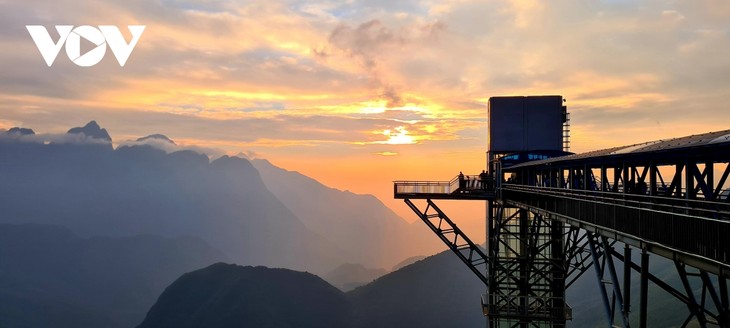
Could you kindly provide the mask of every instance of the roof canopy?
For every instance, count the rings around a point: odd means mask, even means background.
[[[721,131],[664,140],[660,140],[625,146],[611,148],[583,153],[551,158],[549,159],[526,162],[507,167],[507,170],[516,168],[546,165],[587,164],[594,162],[607,163],[614,161],[618,161],[636,159],[644,159],[648,156],[659,161],[670,161],[677,158],[680,153],[684,156],[721,150],[730,147],[730,129]],[[728,156],[730,159],[730,152]]]

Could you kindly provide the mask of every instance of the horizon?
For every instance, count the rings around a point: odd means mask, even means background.
[[[120,141],[160,132],[184,146],[217,149],[229,155],[243,153],[266,159],[287,170],[295,170],[333,188],[374,195],[408,222],[415,221],[407,207],[392,198],[392,180],[448,180],[460,172],[479,172],[484,168],[487,143],[486,101],[491,96],[549,94],[563,95],[571,115],[571,151],[580,152],[725,129],[730,113],[723,107],[730,94],[730,32],[726,23],[730,18],[730,5],[721,1],[684,2],[656,1],[633,2],[604,0],[590,3],[522,1],[372,2],[283,1],[211,2],[177,1],[147,2],[1,2],[4,32],[0,38],[2,79],[0,128],[27,127],[44,132],[59,132],[95,119]],[[24,26],[31,24],[45,25],[54,41],[58,35],[50,26],[68,23],[77,25],[115,24],[129,41],[128,25],[141,24],[147,26],[124,68],[109,54],[95,67],[77,67],[61,53],[52,67],[47,67]]]
[[[0,0],[0,235],[0,326],[5,327],[317,327],[484,327],[533,325],[543,327],[730,326],[730,180],[730,0],[344,0]]]

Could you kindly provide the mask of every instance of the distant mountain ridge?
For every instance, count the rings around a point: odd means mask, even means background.
[[[380,268],[379,269],[367,268],[360,264],[345,263],[328,273],[322,277],[324,279],[334,286],[341,290],[346,292],[367,284],[389,272],[384,269]]]
[[[32,129],[17,127],[13,127],[7,131],[8,134],[15,135],[34,135],[35,133]]]
[[[427,258],[427,256],[412,256],[394,265],[391,271],[397,271],[407,266]]]
[[[389,267],[406,257],[444,248],[436,239],[402,220],[375,197],[336,190],[298,173],[281,169],[261,160],[253,160],[260,170],[245,158],[222,156],[213,160],[197,151],[185,150],[168,137],[154,134],[113,148],[108,131],[94,121],[63,134],[38,134],[29,128],[12,128],[0,134],[0,233],[0,261],[0,280],[0,326],[55,327],[126,327],[138,320],[164,286],[182,272],[225,259],[240,264],[279,267],[323,274],[352,262],[351,270],[339,271],[337,278],[350,288],[384,274],[386,270],[369,268]],[[345,304],[351,300],[343,295]]]
[[[268,189],[286,206],[301,219],[304,224],[316,231],[342,249],[350,260],[368,267],[389,268],[405,258],[416,255],[433,254],[445,249],[439,240],[425,233],[425,229],[420,222],[415,226],[405,221],[372,195],[361,195],[328,187],[313,179],[295,171],[290,171],[276,166],[264,159],[255,159],[250,161],[260,173]]]
[[[157,234],[165,236],[198,236],[225,253],[229,259],[238,263],[285,267],[324,273],[344,262],[345,255],[333,244],[308,228],[266,188],[257,170],[246,159],[224,156],[211,162],[207,156],[186,150],[168,153],[148,145],[121,146],[112,149],[108,133],[93,120],[83,127],[70,129],[68,135],[84,138],[61,138],[63,142],[45,142],[42,136],[21,140],[8,135],[0,135],[0,205],[0,223],[45,223],[62,225],[83,236],[127,236],[141,234]],[[89,143],[88,138],[100,141]]]
[[[416,255],[432,254],[445,248],[436,238],[424,233],[425,227],[407,223],[372,195],[360,195],[328,187],[302,174],[277,167],[265,160],[223,156],[212,161],[206,155],[177,146],[173,140],[163,134],[152,134],[113,148],[110,134],[94,120],[81,127],[71,128],[65,136],[36,134],[30,129],[13,128],[0,135],[0,190],[0,209],[5,214],[0,221],[10,223],[44,223],[64,225],[83,236],[124,236],[146,233],[174,236],[187,235],[199,236],[223,251],[236,263],[298,269],[324,274],[344,263],[358,263],[371,268],[389,268],[404,258]]]
[[[98,139],[110,142],[113,141],[107,130],[100,127],[97,122],[92,120],[83,127],[78,127],[72,128],[66,133],[71,134],[82,134],[90,138],[94,139]]]
[[[166,136],[162,134],[154,134],[136,139],[136,141],[156,140],[159,140],[167,142],[171,144],[176,145],[176,144],[173,140]]]

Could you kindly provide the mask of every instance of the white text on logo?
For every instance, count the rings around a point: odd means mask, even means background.
[[[135,47],[145,28],[144,24],[127,26],[133,37],[128,44],[122,34],[116,26],[102,25],[95,27],[84,25],[75,28],[71,25],[59,25],[55,26],[60,38],[55,43],[44,26],[36,25],[27,25],[26,27],[49,68],[55,60],[61,48],[65,44],[66,53],[70,60],[79,66],[89,67],[99,63],[106,53],[107,44],[116,58],[120,66],[124,66],[132,51]],[[81,55],[81,37],[97,46],[97,47]]]

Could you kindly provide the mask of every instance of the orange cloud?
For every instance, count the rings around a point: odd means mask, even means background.
[[[131,136],[162,132],[186,144],[217,148],[232,154],[249,150],[282,163],[284,167],[301,170],[340,188],[356,182],[354,189],[387,197],[388,181],[396,179],[448,179],[453,171],[482,170],[486,145],[486,102],[490,95],[562,94],[572,115],[573,150],[583,150],[666,137],[723,128],[730,116],[725,104],[730,95],[730,46],[724,33],[730,12],[723,2],[672,3],[596,1],[577,6],[568,2],[456,0],[402,3],[361,1],[292,3],[279,1],[214,2],[103,2],[59,0],[51,10],[30,0],[3,4],[0,24],[7,32],[0,41],[0,117],[0,129],[15,124],[56,133],[94,118],[109,128],[113,135]],[[81,69],[62,57],[51,69],[45,66],[19,21],[66,22],[97,22],[120,25],[143,24],[148,27],[124,69],[107,60],[92,68]]]

